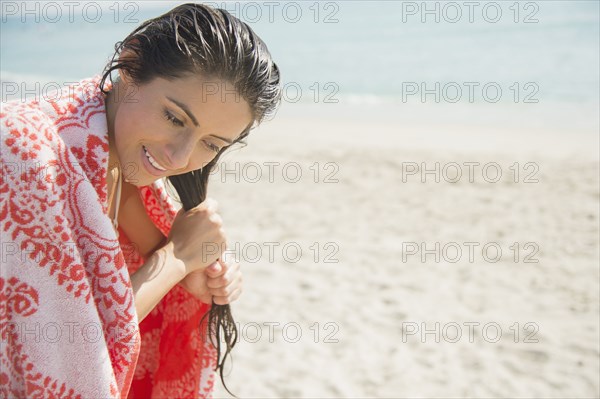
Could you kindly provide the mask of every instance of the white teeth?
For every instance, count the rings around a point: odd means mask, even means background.
[[[150,163],[157,169],[162,171],[166,171],[168,169],[166,169],[161,166],[157,162],[149,153],[145,147],[143,147],[144,149],[145,154],[147,157]]]

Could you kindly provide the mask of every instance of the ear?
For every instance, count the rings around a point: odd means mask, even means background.
[[[119,56],[119,62],[123,62],[129,60],[135,60],[137,57],[133,50],[126,47],[121,52]],[[132,83],[132,79],[128,72],[120,68],[118,71],[121,81],[127,85]],[[133,40],[137,42],[137,38]]]

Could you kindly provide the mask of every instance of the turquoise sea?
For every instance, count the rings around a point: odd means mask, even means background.
[[[523,1],[469,2],[346,1],[224,2],[206,2],[224,8],[249,23],[264,39],[281,68],[286,85],[285,102],[336,102],[368,105],[389,102],[420,102],[422,92],[437,90],[442,102],[455,102],[460,89],[460,103],[494,103],[497,89],[503,90],[497,103],[532,102],[556,109],[576,108],[590,110],[589,124],[597,126],[600,84],[599,1]],[[11,83],[61,81],[72,81],[101,72],[117,41],[121,40],[142,21],[160,14],[180,2],[103,1],[99,2],[78,2],[69,10],[65,2],[2,2],[1,53],[2,100],[10,99]],[[424,97],[426,102],[436,102],[434,93]],[[469,97],[469,86],[473,88],[473,102]]]

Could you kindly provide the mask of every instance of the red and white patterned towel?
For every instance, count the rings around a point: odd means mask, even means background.
[[[212,397],[216,352],[209,342],[200,340],[199,320],[211,307],[199,301],[178,286],[174,287],[139,325],[129,275],[145,262],[121,229],[118,239],[108,216],[106,171],[108,160],[108,137],[104,98],[99,89],[100,75],[81,81],[58,94],[35,100],[2,104],[0,114],[1,154],[0,193],[1,246],[0,253],[0,398],[134,398],[185,398]],[[162,179],[138,190],[150,218],[164,235],[168,234],[177,209],[167,193]]]

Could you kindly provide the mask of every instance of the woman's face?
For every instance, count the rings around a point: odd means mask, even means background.
[[[253,122],[251,110],[247,102],[239,95],[231,84],[223,81],[204,81],[200,76],[191,76],[170,81],[162,78],[157,78],[146,84],[139,86],[131,83],[126,74],[121,74],[121,80],[114,85],[112,96],[120,99],[107,107],[109,130],[113,128],[114,146],[111,150],[116,152],[125,180],[136,186],[145,186],[162,177],[181,174],[201,168],[213,159],[221,148],[231,144]]]

